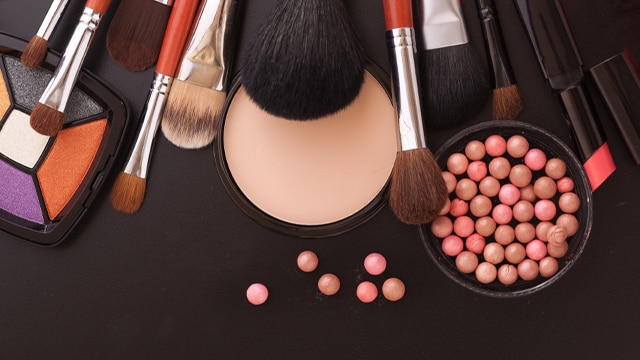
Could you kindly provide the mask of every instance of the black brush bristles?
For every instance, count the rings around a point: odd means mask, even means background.
[[[452,127],[468,120],[478,112],[488,100],[491,94],[491,88],[489,83],[486,69],[482,66],[479,56],[472,44],[468,43],[459,45],[421,51],[420,62],[424,98],[425,126],[434,129]]]
[[[339,111],[349,105],[358,95],[364,80],[364,72],[366,56],[342,0],[280,0],[254,38],[250,42],[248,53],[241,62],[241,75],[244,87],[252,100],[265,111],[279,117],[297,120],[307,120],[320,118]]]
[[[154,65],[158,57],[167,23],[171,12],[171,7],[152,0],[122,0],[110,24],[106,37],[107,48],[113,60],[126,69],[132,71],[142,71]]]

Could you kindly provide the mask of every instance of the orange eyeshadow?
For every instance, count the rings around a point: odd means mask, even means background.
[[[80,186],[88,171],[99,149],[107,124],[106,118],[61,130],[56,138],[51,150],[44,161],[37,174],[44,202],[50,219],[55,219],[69,202]]]
[[[4,116],[7,110],[8,110],[11,103],[9,96],[4,78],[1,72],[0,73],[0,119]]]

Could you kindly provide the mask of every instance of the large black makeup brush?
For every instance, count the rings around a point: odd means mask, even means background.
[[[476,0],[476,3],[482,23],[483,37],[487,51],[488,60],[490,64],[491,82],[493,88],[492,105],[492,119],[497,120],[512,119],[516,119],[522,110],[524,106],[521,94],[515,79],[503,38],[493,0]]]
[[[491,91],[486,70],[480,61],[478,53],[469,41],[461,8],[460,0],[418,0],[420,25],[418,31],[422,42],[419,55],[420,67],[420,73],[424,90],[424,97],[425,123],[428,128],[445,128],[454,126],[467,120],[478,112],[490,97]]]
[[[365,54],[342,0],[280,0],[255,36],[250,40],[249,49],[241,64],[241,76],[245,89],[252,100],[264,110],[274,115],[288,119],[303,120],[315,119],[337,112],[351,103],[359,93],[364,80]]]

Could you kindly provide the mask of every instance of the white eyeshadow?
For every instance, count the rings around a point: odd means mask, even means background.
[[[38,133],[31,128],[29,121],[29,115],[17,110],[13,110],[8,117],[4,125],[0,131],[0,153],[20,164],[29,168],[33,168],[37,163],[41,156],[50,138]]]

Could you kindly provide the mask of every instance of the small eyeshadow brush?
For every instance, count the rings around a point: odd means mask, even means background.
[[[407,224],[424,224],[434,220],[446,202],[447,196],[446,186],[439,167],[432,153],[427,146],[423,128],[423,121],[421,109],[419,79],[417,73],[415,35],[411,0],[383,0],[389,61],[391,66],[393,102],[398,120],[400,146],[391,175],[389,194],[389,205],[398,219]]]
[[[353,25],[342,0],[280,0],[258,32],[250,41],[248,51],[241,64],[241,76],[245,89],[252,100],[271,115],[293,120],[308,120],[320,118],[334,113],[348,106],[358,95],[364,81],[364,72],[366,57]]]
[[[168,19],[170,15],[174,0],[122,0],[119,5],[109,26],[106,38],[107,49],[113,60],[126,69],[132,71],[142,71],[154,65],[157,61]]]
[[[87,0],[84,10],[59,63],[49,83],[39,101],[35,106],[30,116],[30,123],[32,128],[39,133],[49,136],[55,136],[63,126],[65,108],[80,71],[89,48],[99,25],[112,0]]]
[[[171,86],[190,31],[191,24],[198,6],[198,0],[179,0],[172,9],[165,32],[152,84],[143,113],[142,124],[124,170],[119,173],[111,193],[110,199],[113,206],[118,211],[130,214],[139,210],[144,199],[146,188],[146,182],[154,140]]]
[[[419,10],[421,47],[419,55],[420,67],[420,73],[424,90],[424,105],[426,126],[432,128],[448,128],[459,124],[467,120],[478,112],[487,101],[491,93],[487,72],[480,61],[478,53],[469,41],[461,7],[460,0],[418,0]]]
[[[488,61],[490,65],[491,83],[493,88],[492,103],[492,119],[497,120],[516,119],[522,110],[524,106],[521,94],[515,79],[502,34],[493,0],[476,0],[476,3],[482,24],[483,37],[487,51]]]
[[[236,15],[240,5],[238,0],[204,0],[201,4],[190,40],[173,83],[161,124],[163,135],[176,146],[187,149],[201,148],[211,143],[214,139],[221,110],[226,97],[230,71],[238,39],[236,38],[239,21]]]
[[[21,56],[21,61],[25,66],[33,68],[41,65],[46,55],[49,46],[48,41],[58,23],[59,20],[67,6],[68,0],[54,0],[51,4],[49,9],[40,27],[35,35],[31,39],[27,45]]]

